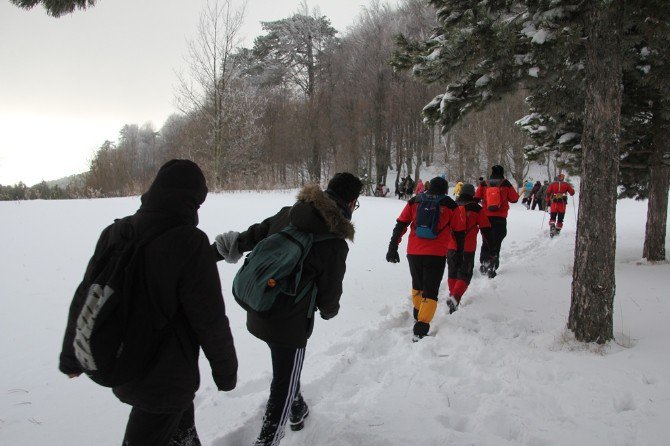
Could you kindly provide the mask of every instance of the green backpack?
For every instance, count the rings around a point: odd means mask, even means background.
[[[281,295],[292,299],[292,305],[297,304],[311,292],[308,313],[308,318],[313,315],[316,300],[317,288],[314,283],[306,284],[299,293],[298,286],[302,278],[303,263],[314,243],[320,241],[339,237],[333,234],[317,234],[309,233],[298,230],[295,226],[290,225],[282,230],[262,240],[247,256],[243,265],[237,273],[233,281],[232,289],[233,295],[238,303],[247,311],[253,311],[263,315],[271,315]]]

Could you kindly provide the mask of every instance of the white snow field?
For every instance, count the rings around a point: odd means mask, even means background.
[[[404,203],[394,198],[361,197],[361,208],[354,214],[357,236],[350,248],[340,314],[331,321],[318,320],[308,347],[302,378],[303,393],[312,410],[304,431],[287,431],[282,446],[500,445],[670,445],[670,264],[650,264],[641,260],[647,202],[619,201],[617,216],[617,290],[614,308],[616,341],[602,347],[577,343],[566,334],[575,232],[574,206],[569,204],[564,233],[549,240],[546,214],[513,204],[498,277],[490,281],[477,272],[459,310],[451,316],[445,309],[446,277],[430,337],[411,343],[410,278],[405,257],[397,265],[385,263],[385,254],[393,227]],[[0,202],[0,445],[120,445],[130,408],[87,378],[69,379],[56,369],[69,303],[101,230],[116,218],[135,212],[140,197],[114,199],[13,202]],[[238,387],[230,393],[216,392],[204,355],[201,361],[202,384],[196,398],[196,422],[203,444],[214,446],[250,445],[258,432],[271,378],[268,346],[246,332],[244,312],[231,297],[230,286],[238,265],[219,264],[222,285],[240,362]],[[219,231],[242,230],[294,201],[295,191],[287,192],[210,194],[200,211],[200,226],[212,240]]]

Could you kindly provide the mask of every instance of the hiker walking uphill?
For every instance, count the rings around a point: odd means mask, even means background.
[[[502,166],[494,165],[488,181],[482,182],[477,189],[474,198],[480,200],[491,225],[491,232],[488,238],[483,239],[480,254],[480,272],[491,278],[495,277],[500,263],[500,251],[502,243],[507,233],[507,217],[509,209],[509,203],[516,203],[520,196],[509,181],[504,178],[504,170]]]
[[[524,204],[528,210],[531,206],[532,196],[532,192],[534,185],[531,179],[529,179],[524,183],[523,190],[523,195],[522,204]]]
[[[233,263],[237,262],[243,252],[251,251],[235,279],[233,289],[236,298],[247,310],[247,328],[250,333],[268,344],[272,358],[273,378],[260,433],[254,445],[259,446],[278,445],[284,434],[285,424],[289,422],[292,430],[301,430],[310,411],[300,392],[300,378],[307,342],[314,328],[314,313],[318,310],[322,319],[330,319],[338,314],[348,248],[346,240],[353,241],[354,227],[350,221],[363,186],[362,182],[351,173],[338,173],[329,181],[327,190],[323,191],[316,185],[304,187],[297,197],[298,201],[291,207],[284,207],[276,214],[240,233],[232,231],[217,236],[213,246],[218,259]],[[264,277],[266,271],[277,271],[277,277]],[[283,267],[289,271],[286,275],[278,274]],[[297,258],[289,254],[298,251]],[[277,255],[276,260],[269,255]]]
[[[572,186],[568,183],[564,181],[564,174],[559,174],[547,189],[546,196],[547,202],[550,202],[550,218],[549,222],[550,230],[550,237],[553,237],[559,234],[562,228],[568,199],[567,195],[574,196],[575,192]]]
[[[200,445],[194,421],[193,401],[200,382],[198,366],[199,352],[201,346],[211,366],[215,384],[219,390],[228,391],[236,388],[237,358],[221,292],[220,280],[207,236],[197,228],[199,208],[207,194],[205,179],[197,164],[187,160],[172,160],[162,166],[149,189],[141,198],[142,205],[134,215],[116,221],[102,232],[81,284],[76,291],[71,306],[58,369],[72,378],[86,372],[94,381],[110,387],[121,401],[132,406],[123,442],[124,446],[164,446],[175,444]]]
[[[531,210],[535,210],[535,206],[539,206],[539,210],[542,210],[542,205],[543,197],[541,191],[542,187],[542,183],[538,180],[533,187],[531,191],[532,203]]]
[[[480,230],[484,239],[489,239],[491,230],[491,226],[487,217],[480,205],[476,203],[474,196],[475,192],[474,185],[465,183],[460,189],[460,193],[456,201],[457,207],[452,218],[451,227],[451,238],[449,242],[447,256],[449,297],[447,301],[450,314],[456,311],[473,275],[475,253],[477,244],[477,235]]]
[[[413,331],[415,341],[428,334],[432,319],[436,311],[440,284],[443,278],[450,235],[450,225],[453,212],[457,205],[447,194],[447,181],[440,177],[435,177],[430,182],[428,191],[409,200],[397,220],[386,256],[387,262],[399,263],[398,245],[409,226],[410,232],[407,248],[407,256],[412,282],[413,315],[415,320]]]

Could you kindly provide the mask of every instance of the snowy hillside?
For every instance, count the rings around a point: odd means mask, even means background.
[[[618,341],[602,348],[574,343],[564,331],[570,304],[570,287],[575,231],[573,207],[570,203],[563,233],[554,240],[547,237],[547,216],[513,204],[498,277],[490,281],[476,273],[459,311],[449,316],[444,303],[445,284],[430,337],[411,343],[410,279],[406,258],[394,265],[383,260],[394,223],[404,203],[393,199],[363,197],[353,219],[357,230],[355,243],[351,243],[340,313],[333,321],[317,320],[314,334],[308,345],[301,386],[312,411],[302,432],[287,432],[282,446],[478,445],[663,445],[670,436],[670,300],[670,264],[651,265],[640,260],[647,203],[621,200],[618,207],[617,293],[615,301],[615,330]],[[0,202],[0,330],[0,445],[119,445],[129,410],[107,391],[84,377],[69,380],[56,369],[69,302],[101,229],[117,217],[132,213],[139,205],[138,197],[101,200]],[[249,445],[258,432],[271,377],[268,347],[246,332],[243,310],[232,301],[229,288],[238,265],[219,264],[219,268],[240,362],[238,388],[229,393],[216,392],[206,360],[201,361],[202,385],[196,399],[196,421],[203,444],[217,446]],[[209,196],[200,213],[201,228],[212,238],[224,230],[241,230],[293,202],[294,193],[234,193]]]

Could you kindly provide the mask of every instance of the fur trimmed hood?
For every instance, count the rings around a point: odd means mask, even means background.
[[[332,233],[353,242],[355,231],[354,225],[347,219],[343,216],[338,204],[316,185],[307,185],[299,193],[297,197],[298,202],[292,208],[290,214],[290,219],[291,223],[300,229],[319,234],[324,233]]]

